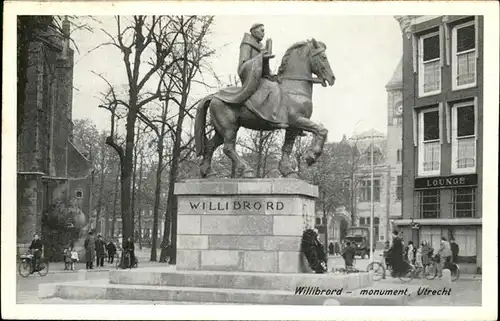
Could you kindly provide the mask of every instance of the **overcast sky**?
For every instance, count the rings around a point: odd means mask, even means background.
[[[211,62],[214,71],[223,81],[236,74],[237,63],[241,38],[253,23],[260,22],[265,24],[266,38],[270,37],[273,41],[273,50],[277,57],[271,61],[271,69],[276,70],[286,49],[293,43],[314,37],[327,45],[326,53],[336,77],[336,84],[332,87],[323,88],[319,85],[315,86],[313,96],[313,110],[312,120],[320,122],[329,129],[329,141],[339,141],[344,133],[348,135],[371,128],[386,132],[387,112],[387,95],[385,86],[390,79],[402,55],[402,42],[399,23],[391,16],[237,16],[216,16],[209,42],[217,52]],[[123,63],[117,49],[112,47],[104,47],[88,53],[93,48],[106,41],[107,37],[99,28],[105,29],[112,34],[117,32],[114,20],[111,16],[98,17],[102,23],[93,34],[78,32],[73,33],[73,37],[79,48],[79,53],[75,52],[73,109],[73,119],[90,117],[100,129],[108,129],[109,113],[98,108],[100,93],[106,90],[105,84],[90,71],[104,74],[113,84],[125,84],[126,80]],[[199,87],[191,93],[194,101],[213,91],[209,88]],[[205,78],[204,80],[215,85],[215,80]]]

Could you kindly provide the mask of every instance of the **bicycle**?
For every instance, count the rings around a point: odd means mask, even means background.
[[[432,259],[432,263],[430,267],[430,269],[426,277],[428,280],[432,280],[436,278],[438,274],[440,261],[440,257],[435,255]],[[454,282],[460,278],[460,270],[459,265],[453,262],[445,262],[443,269],[449,269],[451,273],[451,281]]]
[[[43,277],[48,274],[49,266],[49,261],[44,258],[40,258],[38,261],[38,267],[36,270],[33,265],[33,259],[34,255],[32,252],[28,252],[20,256],[21,260],[19,264],[18,269],[19,274],[23,277],[27,277],[34,272],[38,272],[39,275]]]
[[[368,272],[373,271],[373,278],[371,278],[375,281],[386,278],[386,270],[390,270],[388,266],[387,266],[385,262],[385,258],[383,254],[378,255],[381,256],[383,260],[379,261],[374,261],[368,264],[366,268],[367,273]]]

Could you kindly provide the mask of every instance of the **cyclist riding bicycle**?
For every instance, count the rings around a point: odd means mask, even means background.
[[[39,238],[38,234],[35,234],[32,242],[29,248],[29,250],[31,250],[33,254],[32,263],[32,268],[33,266],[31,273],[38,271],[39,265],[39,263],[41,259],[42,249],[43,245],[41,240]]]

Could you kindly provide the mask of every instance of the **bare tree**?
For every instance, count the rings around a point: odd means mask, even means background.
[[[209,31],[213,21],[213,17],[209,16],[188,16],[190,17],[179,16],[172,19],[175,29],[180,36],[173,52],[173,58],[175,62],[174,68],[178,72],[173,72],[169,74],[173,79],[173,88],[170,99],[177,107],[177,114],[175,126],[173,129],[173,138],[169,171],[169,180],[166,215],[163,239],[163,244],[169,244],[171,230],[171,241],[170,246],[163,246],[160,257],[161,262],[166,261],[167,256],[169,256],[171,265],[176,263],[177,214],[177,200],[174,196],[174,185],[177,179],[180,163],[185,159],[192,154],[192,145],[193,137],[183,137],[183,126],[186,116],[192,116],[189,111],[197,104],[189,105],[188,100],[192,83],[196,82],[196,76],[201,72],[205,62],[214,52],[208,46],[206,37]]]
[[[179,61],[171,58],[167,65],[167,61],[171,56],[178,37],[180,33],[172,32],[173,19],[163,16],[134,16],[130,19],[123,19],[119,16],[115,16],[117,30],[114,36],[104,30],[111,40],[107,44],[115,47],[120,51],[127,77],[127,94],[126,99],[120,99],[114,87],[103,77],[109,87],[109,92],[106,96],[107,102],[100,106],[109,110],[112,115],[111,135],[107,137],[106,143],[116,151],[120,158],[121,170],[121,209],[124,239],[133,235],[133,214],[131,204],[134,145],[135,141],[135,125],[141,109],[149,103],[159,98],[161,94],[161,82],[155,77],[160,70],[164,71],[159,78],[163,78],[170,67]],[[125,126],[126,130],[124,147],[117,143],[113,134],[114,126],[113,122],[116,115],[118,106],[126,108],[125,115]],[[151,93],[150,87],[155,87]]]

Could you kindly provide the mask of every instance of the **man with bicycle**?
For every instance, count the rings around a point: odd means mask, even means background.
[[[438,272],[438,277],[441,278],[442,276],[442,271],[444,267],[451,263],[451,261],[452,253],[450,244],[447,240],[446,237],[442,237],[441,240],[441,244],[440,248],[436,254],[435,256],[439,259]]]
[[[393,240],[391,249],[389,250],[390,254],[390,262],[392,269],[391,276],[395,277],[404,273],[408,267],[407,263],[404,259],[404,254],[403,243],[399,233],[396,229],[393,233]]]
[[[29,248],[29,250],[33,251],[33,255],[32,262],[33,267],[31,273],[38,271],[39,263],[41,259],[43,245],[41,240],[39,238],[38,234],[35,234],[32,242]]]

